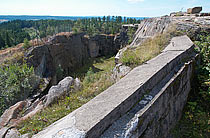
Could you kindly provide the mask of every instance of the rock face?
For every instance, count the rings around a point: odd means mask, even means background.
[[[131,46],[135,46],[140,44],[145,38],[152,37],[158,33],[163,33],[168,27],[171,22],[170,18],[168,17],[160,17],[156,18],[152,18],[146,19],[141,22],[141,24],[139,24],[138,29],[134,35],[134,39],[132,43],[131,42]]]
[[[165,17],[162,17],[146,19],[139,24],[138,29],[134,35],[134,39],[130,46],[136,46],[140,45],[143,40],[147,38],[149,38],[167,31],[173,23],[175,25],[176,29],[177,30],[186,32],[191,38],[196,39],[199,34],[203,31],[205,31],[209,32],[210,24],[210,16],[204,16],[200,17],[192,16],[177,16],[173,17],[167,16],[163,16]]]
[[[117,35],[97,35],[93,37],[89,37],[84,34],[85,33],[76,34],[66,33],[61,35],[61,34],[57,35],[53,38],[47,44],[40,46],[38,46],[30,50],[26,56],[27,58],[28,56],[28,63],[29,63],[35,67],[35,70],[36,74],[42,77],[49,76],[54,76],[60,72],[62,76],[66,76],[69,74],[75,69],[82,66],[86,63],[89,58],[93,58],[101,56],[113,55],[116,54],[119,49],[125,45],[127,41],[127,37],[126,32],[123,32]],[[58,80],[62,78],[57,78],[57,80],[54,80],[54,85],[57,81]]]
[[[202,11],[202,7],[193,7],[195,8],[191,8],[187,9],[187,13],[189,14],[193,14],[200,13]]]

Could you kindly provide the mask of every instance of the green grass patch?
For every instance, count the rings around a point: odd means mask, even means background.
[[[137,66],[147,61],[161,53],[161,52],[169,43],[172,37],[177,36],[183,35],[183,33],[181,32],[176,31],[175,26],[172,25],[172,27],[168,29],[168,31],[162,34],[157,35],[152,38],[147,39],[144,41],[143,41],[141,45],[135,48],[132,47],[128,48],[129,49],[125,51],[119,61],[125,65],[132,67],[132,68]]]

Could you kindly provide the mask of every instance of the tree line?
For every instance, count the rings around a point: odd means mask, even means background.
[[[5,49],[3,48],[11,47],[23,42],[25,40],[23,39],[31,40],[37,38],[42,38],[53,35],[60,32],[69,32],[74,31],[72,32],[77,33],[84,32],[90,36],[93,36],[99,34],[115,34],[120,32],[121,26],[123,24],[133,24],[140,23],[140,20],[138,20],[134,18],[130,18],[118,16],[106,16],[102,17],[94,17],[82,19],[72,20],[54,20],[50,19],[46,20],[39,20],[35,21],[31,20],[17,20],[6,22],[0,24],[0,49]]]

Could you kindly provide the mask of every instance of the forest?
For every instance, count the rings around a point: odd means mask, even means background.
[[[32,40],[36,38],[38,39],[53,35],[62,32],[69,32],[74,31],[72,32],[77,33],[84,32],[90,36],[93,36],[99,34],[115,34],[120,32],[121,26],[123,24],[133,24],[140,23],[141,20],[133,18],[130,18],[118,16],[106,16],[102,17],[96,17],[84,18],[76,20],[51,20],[53,19],[45,20],[35,20],[37,21],[29,20],[16,20],[12,21],[4,22],[0,24],[0,49],[11,47],[23,42],[25,40],[23,39]]]

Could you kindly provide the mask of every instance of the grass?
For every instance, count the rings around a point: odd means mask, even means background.
[[[82,90],[74,93],[71,93],[70,95],[59,100],[58,103],[54,104],[50,107],[48,107],[44,110],[43,110],[28,120],[25,121],[21,123],[18,127],[19,132],[22,134],[26,133],[35,134],[37,133],[54,122],[67,115],[74,110],[86,103],[100,93],[106,89],[114,83],[114,81],[111,77],[112,71],[115,65],[113,57],[109,58],[102,57],[102,58],[95,59],[91,60],[88,64],[76,72],[75,71],[74,76],[79,76],[82,82],[83,86]]]
[[[168,29],[168,31],[162,34],[159,34],[155,36],[152,38],[147,39],[144,41],[143,41],[141,45],[135,48],[132,47],[125,51],[119,61],[125,65],[129,66],[133,68],[147,61],[161,53],[161,52],[169,43],[172,37],[181,35],[184,33],[180,32],[177,32],[175,28],[176,27],[172,25],[172,27]]]

